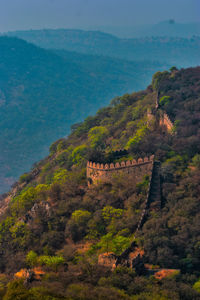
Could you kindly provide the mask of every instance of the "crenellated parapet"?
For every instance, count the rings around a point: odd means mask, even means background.
[[[89,161],[88,160],[87,167],[89,168],[99,170],[104,170],[106,171],[111,170],[115,170],[127,168],[136,166],[137,165],[142,165],[148,163],[152,163],[154,159],[154,155],[151,155],[153,156],[142,158],[140,158],[136,160],[135,159],[126,161],[118,162],[114,164],[115,163],[107,164],[102,164]]]
[[[136,160],[135,159],[131,160],[114,163],[107,164],[103,164],[92,162],[91,161],[87,163],[87,176],[89,183],[97,183],[98,181],[107,180],[111,179],[113,175],[114,175],[118,173],[131,174],[137,183],[141,180],[142,180],[143,176],[147,174],[151,175],[152,170],[154,161],[154,155],[153,155],[149,157],[140,158]]]

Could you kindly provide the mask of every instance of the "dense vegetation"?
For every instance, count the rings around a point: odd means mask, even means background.
[[[73,30],[61,29],[53,30],[47,29],[49,30],[36,30],[11,32],[7,33],[10,36],[15,36],[24,39],[41,47],[51,49],[49,48],[73,51],[86,54],[92,54],[108,56],[133,61],[158,61],[163,62],[180,67],[187,67],[199,65],[200,59],[199,55],[200,49],[200,40],[199,36],[194,36],[189,38],[171,37],[163,37],[153,36],[141,38],[129,39],[121,39],[109,34],[104,33],[97,31],[91,31]]]
[[[109,99],[128,90],[129,91],[141,89],[149,82],[153,72],[159,68],[165,67],[158,63],[131,63],[124,61],[115,59],[100,57],[80,55],[76,53],[66,52],[62,56],[37,47],[26,42],[15,38],[0,37],[0,129],[1,133],[0,138],[0,194],[7,190],[10,185],[21,173],[29,169],[33,163],[47,154],[49,145],[56,139],[65,135],[69,132],[70,125],[83,119],[90,114],[94,113],[101,106],[107,104]]]
[[[19,299],[142,299],[200,299],[199,279],[200,255],[200,135],[200,67],[177,70],[173,67],[171,71],[157,72],[153,77],[152,83],[146,90],[113,99],[109,106],[99,110],[94,117],[88,117],[83,123],[74,125],[68,139],[61,139],[50,146],[50,155],[36,165],[37,175],[30,173],[21,176],[18,185],[18,191],[8,204],[8,208],[1,216],[0,230],[1,256],[1,265],[0,290],[4,300]],[[173,268],[181,271],[160,280],[147,274],[139,274],[137,270],[119,266],[113,272],[108,268],[97,264],[98,255],[110,251],[118,255],[133,241],[147,192],[148,180],[146,175],[140,184],[134,185],[130,176],[113,177],[112,182],[95,185],[88,188],[85,172],[87,159],[106,162],[120,159],[113,157],[112,151],[125,148],[129,151],[121,159],[136,158],[140,156],[154,154],[161,163],[162,185],[162,209],[152,212],[141,230],[137,232],[135,241],[140,248],[144,250],[144,262],[156,268]],[[163,134],[162,129],[147,122],[147,108],[154,108],[157,93],[162,111],[166,111],[174,124],[172,133]],[[41,280],[24,284],[22,279],[13,279],[12,274],[25,267],[29,268],[40,267],[46,273]]]

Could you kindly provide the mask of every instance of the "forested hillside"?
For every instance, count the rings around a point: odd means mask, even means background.
[[[159,61],[180,67],[187,67],[199,65],[200,61],[200,39],[198,35],[190,38],[172,37],[163,37],[155,36],[130,39],[120,39],[115,36],[97,31],[70,30],[64,29],[60,29],[54,30],[48,29],[46,30],[40,30],[20,31],[5,33],[10,36],[15,36],[24,39],[41,47],[46,48],[59,49],[80,52],[80,53],[91,54],[104,55],[117,58],[134,61]]]
[[[162,69],[167,66],[156,63],[143,62],[139,63],[132,63],[116,59],[85,55],[65,51],[64,55],[57,54],[40,48],[16,38],[0,37],[0,129],[1,133],[0,138],[0,193],[5,192],[18,176],[23,172],[30,169],[31,165],[36,161],[48,153],[48,147],[55,139],[67,135],[72,124],[95,112],[100,107],[108,103],[109,99],[125,92],[141,89],[149,82],[152,75],[158,68]]]
[[[156,299],[190,300],[200,298],[200,221],[200,67],[178,70],[172,67],[170,71],[158,72],[153,76],[152,83],[145,90],[116,98],[106,107],[99,110],[95,116],[86,118],[84,122],[74,125],[71,133],[68,138],[62,138],[51,145],[49,156],[36,164],[33,172],[22,175],[17,185],[1,203],[0,241],[1,245],[0,259],[1,281],[0,291],[4,300],[17,299],[80,299],[84,300],[103,299],[145,300]],[[103,163],[115,163],[144,157],[154,155],[156,162],[160,162],[161,186],[161,207],[149,210],[143,226],[137,230],[148,192],[150,177],[145,175],[141,182],[135,184],[131,176],[116,175],[108,182],[104,181],[88,186],[86,175],[86,165],[88,160]],[[123,258],[121,254],[125,255],[130,248],[134,248],[132,266],[121,262],[115,269],[112,264],[112,260],[106,265],[101,258]],[[164,129],[155,122],[166,112],[173,125],[171,129]],[[120,157],[114,155],[116,150],[126,149]]]

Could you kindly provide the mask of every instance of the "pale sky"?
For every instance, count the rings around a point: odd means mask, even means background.
[[[177,22],[185,23],[196,22],[200,22],[200,0],[0,0],[0,32],[11,30],[48,28],[81,28],[85,27],[105,25],[122,26],[142,24],[152,24],[173,18]]]

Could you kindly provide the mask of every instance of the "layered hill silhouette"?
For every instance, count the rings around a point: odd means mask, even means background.
[[[196,36],[200,36],[200,23],[198,22],[184,23],[179,23],[175,21],[177,20],[171,19],[170,20],[162,21],[156,24],[141,25],[131,26],[102,26],[96,27],[92,30],[98,30],[112,34],[113,34],[122,38],[142,38],[156,36],[175,37],[190,38],[196,35]]]
[[[1,133],[0,138],[0,193],[5,192],[18,176],[25,171],[28,171],[33,163],[47,154],[47,150],[49,146],[55,139],[67,135],[72,124],[81,120],[107,103],[109,99],[128,91],[142,89],[149,81],[154,71],[159,68],[167,67],[159,63],[143,62],[144,63],[133,62],[131,63],[126,61],[108,58],[79,54],[65,51],[65,53],[58,53],[45,50],[17,38],[0,37],[0,129]]]
[[[18,31],[6,33],[7,35],[19,37],[44,48],[49,48],[66,50],[79,52],[87,54],[95,54],[136,61],[141,60],[146,60],[167,62],[171,65],[175,65],[179,67],[187,67],[199,65],[200,61],[200,37],[196,36],[188,38],[178,37],[155,36],[129,39],[117,38],[116,36],[98,31],[90,31],[63,29],[57,29],[55,30],[49,29],[41,30]]]

